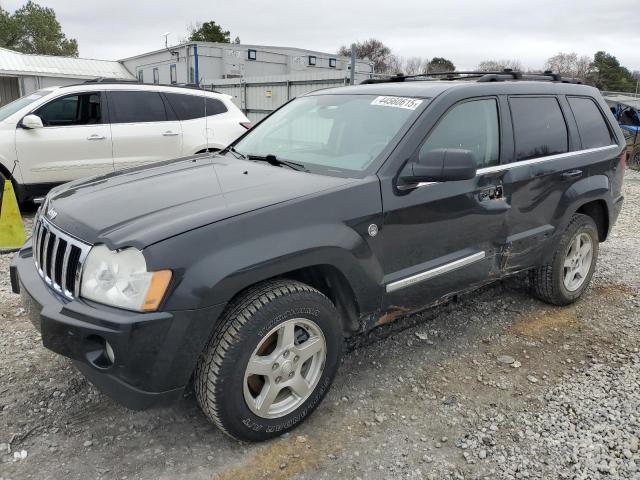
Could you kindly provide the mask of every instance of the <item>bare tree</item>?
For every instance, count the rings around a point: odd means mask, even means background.
[[[408,58],[404,63],[404,72],[408,75],[413,75],[425,73],[428,65],[429,61],[418,56]]]
[[[374,66],[374,71],[377,73],[386,73],[389,68],[390,57],[392,56],[391,49],[378,40],[373,38],[372,38],[365,41],[356,43],[356,56],[360,59],[367,59],[373,62]],[[351,50],[350,46],[342,46],[338,51],[338,55],[345,56],[351,56]]]
[[[505,59],[501,60],[485,60],[479,63],[476,70],[483,71],[501,71],[505,69],[510,69],[516,71],[522,71],[522,65],[520,61],[514,59],[512,60]]]
[[[578,56],[576,52],[566,53],[561,52],[547,59],[545,65],[545,69],[550,70],[563,76],[571,77],[585,80],[593,70],[591,58],[587,56]]]

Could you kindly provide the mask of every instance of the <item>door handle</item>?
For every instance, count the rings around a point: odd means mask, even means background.
[[[503,198],[503,189],[502,185],[497,185],[481,190],[478,196],[479,200],[482,201],[494,200],[498,200]]]
[[[568,181],[571,180],[575,180],[581,177],[583,173],[581,170],[570,170],[572,171],[568,171],[561,174],[561,178]]]
[[[88,135],[87,140],[104,140],[106,137],[102,135],[97,134],[93,134],[89,136]]]
[[[179,135],[179,133],[171,131],[166,131],[161,134],[164,136],[175,136]]]

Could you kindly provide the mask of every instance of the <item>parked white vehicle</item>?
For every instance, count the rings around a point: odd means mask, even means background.
[[[231,102],[231,96],[193,88],[130,83],[89,82],[71,86],[46,88],[20,98],[0,109],[0,176],[13,180],[19,200],[24,201],[43,195],[55,185],[83,177],[106,173],[135,166],[224,148],[250,127],[249,119]]]

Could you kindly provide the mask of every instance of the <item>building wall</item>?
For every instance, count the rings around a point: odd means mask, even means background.
[[[331,54],[306,50],[280,47],[271,47],[235,44],[204,43],[197,43],[198,75],[200,83],[211,83],[211,81],[224,78],[249,77],[320,72],[348,72],[351,59]],[[122,60],[123,65],[137,78],[141,71],[144,83],[153,83],[153,70],[157,69],[159,83],[171,83],[170,74],[170,65],[176,65],[176,83],[195,83],[195,44],[186,44]],[[356,73],[369,74],[371,70],[370,64],[364,61],[356,61]],[[255,60],[249,59],[249,50],[255,51]],[[316,65],[310,65],[310,56],[315,58]],[[331,59],[335,60],[335,67],[330,66]]]

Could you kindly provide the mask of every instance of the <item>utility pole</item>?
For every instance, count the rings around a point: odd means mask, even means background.
[[[351,61],[350,66],[351,64],[350,79],[350,85],[354,85],[355,83],[355,76],[356,54],[356,45],[354,42],[351,46]]]

